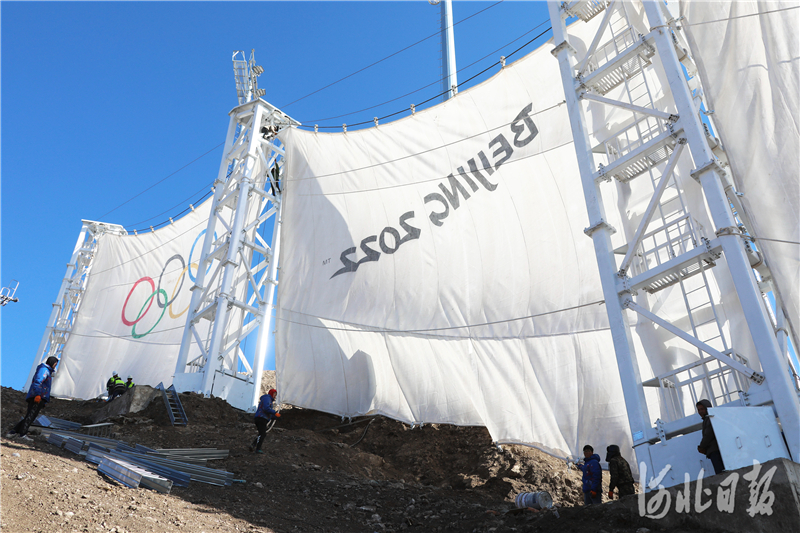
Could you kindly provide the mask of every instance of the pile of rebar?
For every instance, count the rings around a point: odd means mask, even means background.
[[[134,488],[141,486],[169,494],[173,484],[186,487],[192,481],[221,486],[231,485],[233,481],[233,474],[223,470],[205,467],[207,460],[222,459],[228,457],[230,451],[210,448],[153,449],[137,444],[133,446],[119,440],[51,428],[42,429],[42,434],[47,436],[50,443],[85,457],[87,461],[98,465],[98,470],[127,487]]]

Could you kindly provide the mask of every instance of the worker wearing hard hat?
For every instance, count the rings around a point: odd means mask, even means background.
[[[250,451],[254,451],[257,453],[264,453],[261,449],[264,440],[266,436],[268,421],[278,419],[281,415],[274,410],[273,406],[277,391],[274,389],[270,389],[267,394],[261,397],[255,415],[254,421],[258,431],[258,435],[250,447]]]
[[[124,393],[127,389],[125,384],[119,376],[117,371],[113,371],[112,376],[107,382],[108,400],[109,402]]]
[[[128,390],[132,389],[135,385],[133,381],[132,375],[128,375],[127,380],[125,383],[126,387]]]

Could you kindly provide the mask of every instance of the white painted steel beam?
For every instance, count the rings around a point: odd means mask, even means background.
[[[654,193],[642,217],[633,239],[628,245],[628,249],[619,270],[622,275],[627,271],[631,261],[642,240],[644,234],[660,201],[667,184],[671,178],[678,159],[683,149],[684,143],[679,142],[671,155]]]
[[[672,259],[647,271],[632,278],[620,278],[617,283],[619,293],[628,292],[635,292],[649,285],[655,281],[662,278],[668,274],[677,273],[700,261],[710,261],[715,258],[715,254],[719,254],[721,249],[721,245],[718,239],[714,239],[705,246],[699,246],[688,252]]]
[[[605,10],[604,17],[583,60],[577,68],[577,75],[582,76],[586,69],[589,62],[594,55],[600,40],[609,21],[612,13],[615,6],[616,0],[612,0]]]
[[[575,68],[575,49],[569,44],[563,11],[559,3],[551,0],[548,4],[553,31],[555,48],[552,53],[558,60],[566,99],[575,148],[591,230],[587,232],[593,240],[608,317],[634,446],[644,442],[651,424],[635,354],[634,346],[626,314],[619,297],[616,285],[618,271],[611,241],[612,228],[607,224],[598,184],[595,180],[594,171],[595,166],[582,106],[576,91]],[[643,454],[636,448],[638,462],[644,461],[649,464],[649,455],[645,450]]]
[[[624,303],[625,307],[632,310],[677,336],[718,360],[724,364],[738,371],[748,378],[756,383],[761,383],[764,379],[763,375],[753,369],[714,349],[705,343],[690,335],[662,318],[638,305],[629,298]]]
[[[671,35],[672,28],[667,24],[657,2],[645,0],[644,7],[654,40],[680,117],[678,124],[684,129],[696,168],[693,175],[702,186],[710,213],[720,239],[725,259],[736,289],[751,336],[759,357],[793,460],[800,461],[800,400],[791,381],[788,369],[788,360],[782,356],[775,334],[761,300],[761,295],[740,235],[725,233],[726,228],[737,227],[720,177],[723,172],[706,140],[705,131],[697,114],[677,56]]]
[[[27,390],[30,386],[37,367],[49,357],[54,356],[61,358],[61,353],[69,337],[77,313],[81,305],[84,291],[91,270],[97,238],[104,233],[110,233],[119,235],[128,234],[122,226],[86,220],[82,220],[82,227],[71,258],[50,315],[48,322],[31,369],[23,390]]]
[[[667,112],[635,105],[608,98],[584,91],[579,94],[581,99],[594,101],[608,105],[626,109],[633,112],[656,117],[666,120],[677,119],[678,117]]]
[[[285,152],[275,138],[265,139],[281,129],[299,124],[263,100],[255,99],[234,108],[229,114],[230,120],[224,153],[215,185],[215,193],[207,227],[180,352],[176,366],[176,375],[190,372],[194,369],[186,366],[191,352],[204,354],[191,362],[201,362],[202,383],[201,392],[207,396],[225,394],[215,390],[214,377],[217,372],[243,379],[252,390],[250,405],[236,405],[244,410],[255,405],[259,399],[260,384],[269,338],[269,318],[272,308],[279,255],[278,240],[281,194],[272,172]],[[248,362],[242,349],[245,339],[259,327],[253,364]],[[269,221],[273,221],[272,246],[268,246],[257,231]],[[208,275],[215,262],[214,274]],[[255,259],[256,252],[264,257]]]

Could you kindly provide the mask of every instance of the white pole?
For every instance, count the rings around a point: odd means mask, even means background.
[[[457,79],[454,36],[452,5],[452,0],[445,0],[441,2],[441,20],[443,67],[443,92],[446,92],[444,99],[454,97],[457,92],[457,87],[458,83]]]
[[[577,96],[573,74],[576,62],[573,49],[569,43],[565,23],[561,15],[559,2],[549,1],[548,5],[556,48],[552,52],[558,59],[572,131],[590,225],[586,232],[593,240],[605,302],[632,438],[638,461],[650,464],[649,455],[646,448],[637,448],[636,445],[645,442],[651,425],[626,313],[617,291],[616,280],[617,269],[610,237],[612,228],[607,224],[599,188],[592,175],[594,163],[580,101]]]
[[[264,364],[270,338],[274,339],[270,326],[275,294],[279,260],[282,205],[282,194],[276,190],[276,196],[279,200],[276,209],[271,246],[272,254],[267,274],[269,286],[266,291],[267,295],[264,302],[259,304],[259,331],[257,337],[257,345],[253,367],[254,377],[253,406],[257,405],[260,397],[261,384]]]
[[[258,132],[263,119],[264,109],[263,105],[257,105],[253,108],[254,113],[247,150],[240,180],[236,211],[228,243],[227,253],[223,266],[223,275],[219,294],[216,301],[215,317],[204,370],[203,387],[203,394],[208,397],[212,391],[213,379],[218,362],[221,347],[225,333],[227,323],[228,305],[234,298],[231,292],[236,271],[239,264],[239,252],[242,247],[244,221],[247,215],[247,209],[252,186],[252,177],[254,168],[258,160],[257,150],[260,136]]]

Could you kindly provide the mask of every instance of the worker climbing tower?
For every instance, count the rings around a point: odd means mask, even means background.
[[[265,70],[255,63],[254,54],[246,61],[243,51],[236,51],[233,56],[233,66],[239,105],[230,111],[230,120],[218,177],[214,183],[214,194],[190,305],[175,372],[174,385],[178,391],[195,391],[224,398],[232,405],[246,410],[258,403],[262,372],[270,335],[270,321],[278,278],[278,262],[280,246],[281,182],[284,149],[275,136],[281,129],[298,123],[262,99],[265,89],[259,89],[257,79]],[[252,366],[245,356],[243,342],[253,332],[257,337]],[[200,355],[189,361],[189,354],[198,348]]]

